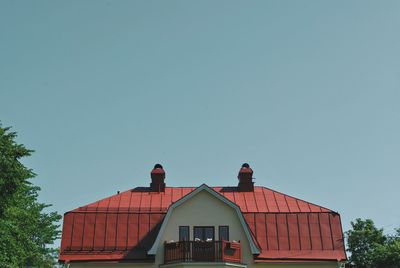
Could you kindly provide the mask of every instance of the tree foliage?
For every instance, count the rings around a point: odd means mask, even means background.
[[[394,235],[385,235],[383,229],[378,229],[372,220],[369,219],[365,220],[357,219],[351,223],[352,229],[346,232],[348,249],[347,249],[351,254],[348,261],[357,268],[400,268],[400,229],[398,229]]]
[[[32,170],[27,168],[21,163],[19,161],[22,157],[29,156],[33,151],[25,148],[22,144],[18,144],[14,141],[16,137],[16,132],[9,132],[10,128],[2,128],[0,123],[0,217],[3,215],[4,211],[11,199],[11,198],[22,185],[26,184],[28,179],[33,178],[35,175]]]
[[[59,225],[56,224],[62,217],[55,212],[46,213],[44,210],[51,205],[39,203],[37,200],[40,188],[31,184],[29,180],[35,177],[34,173],[20,162],[21,158],[29,156],[33,151],[28,149],[23,145],[15,143],[16,133],[10,131],[10,128],[3,128],[0,124],[0,267],[53,267],[55,250],[48,247],[51,244],[60,236]]]

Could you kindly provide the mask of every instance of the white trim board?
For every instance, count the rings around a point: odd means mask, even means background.
[[[225,197],[214,190],[205,184],[203,184],[197,188],[174,203],[169,207],[166,215],[161,226],[155,241],[150,249],[147,253],[150,255],[156,255],[157,250],[160,244],[161,237],[164,233],[167,224],[175,208],[184,203],[202,191],[206,191],[218,199],[234,209],[239,219],[245,233],[247,239],[249,243],[251,252],[254,256],[260,254],[260,250],[259,249],[252,238],[250,231],[246,222],[240,210],[239,206],[229,200]]]

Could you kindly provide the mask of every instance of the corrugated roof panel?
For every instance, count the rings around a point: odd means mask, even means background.
[[[74,213],[68,213],[64,215],[64,219],[62,231],[61,250],[65,250],[67,248],[71,246],[72,233],[73,223]]]
[[[138,240],[140,241],[149,233],[150,229],[150,214],[145,213],[141,213],[140,215],[139,213],[139,233]]]
[[[256,231],[255,235],[259,244],[261,247],[262,248],[268,248],[267,243],[267,236],[266,223],[265,214],[258,213],[255,215],[256,221]]]
[[[160,223],[162,220],[165,214],[160,214],[162,213],[158,214],[159,213],[155,214],[150,214],[150,230],[151,230],[156,227],[156,225]]]
[[[267,214],[266,217],[267,225],[267,229],[268,247],[269,247],[268,250],[278,250],[278,235],[277,228],[276,215],[278,214]]]
[[[188,187],[184,187],[186,188],[181,188],[182,190],[182,196],[181,197],[185,196],[186,195],[195,189],[196,188]]]
[[[300,212],[299,206],[296,199],[292,197],[285,196],[286,201],[289,208],[290,212]]]
[[[289,208],[285,199],[285,196],[283,194],[276,192],[274,192],[275,199],[278,206],[280,212],[290,212]]]
[[[85,220],[84,227],[83,237],[82,244],[82,249],[85,250],[91,250],[93,247],[94,231],[95,222],[96,218],[96,214],[94,213],[85,213],[85,217],[84,222]]]
[[[116,245],[116,249],[119,250],[125,250],[127,246],[127,242],[128,222],[128,214],[126,213],[119,213],[117,217],[117,226]]]
[[[235,203],[234,197],[234,193],[231,191],[223,191],[221,188],[218,192],[223,195],[225,196],[223,197],[225,197],[232,202]]]
[[[164,194],[162,194],[162,202],[161,206],[163,211],[167,211],[168,208],[172,202],[172,192],[171,188],[166,188]]]
[[[117,214],[115,213],[109,213],[107,214],[106,225],[105,244],[105,249],[110,250],[114,250],[116,245],[116,241],[117,223]]]
[[[346,259],[343,247],[335,251],[328,246],[323,250],[320,248],[323,237],[321,232],[319,232],[319,224],[326,223],[326,219],[330,219],[332,213],[298,213],[274,214],[266,213],[267,227],[266,235],[269,243],[265,246],[258,238],[262,231],[257,230],[259,229],[262,223],[262,218],[256,215],[262,215],[255,213],[256,217],[256,231],[259,244],[261,248],[261,252],[256,261],[257,263],[261,259],[266,259],[270,260],[283,258],[281,260],[296,259],[302,259],[341,260]],[[278,230],[278,247],[277,249],[273,242],[276,238],[274,226],[277,226]],[[332,226],[340,227],[340,221],[334,223],[331,221]],[[315,231],[310,231],[308,227],[309,223]],[[313,239],[314,246],[311,250],[311,239]],[[275,216],[278,220],[276,223],[274,219]],[[288,230],[288,236],[284,235]],[[314,234],[310,237],[310,232]],[[326,254],[321,254],[321,252],[326,252]],[[285,241],[288,237],[288,243]],[[320,220],[318,216],[322,216]]]
[[[278,240],[279,250],[288,250],[290,249],[289,244],[288,232],[287,225],[286,214],[277,214],[277,224],[278,236]]]
[[[334,244],[334,249],[339,250],[343,250],[344,248],[342,232],[341,225],[340,216],[336,214],[329,214],[331,223],[332,232],[332,236]]]
[[[182,195],[181,188],[172,188],[172,200],[173,204],[175,202],[182,197]]]
[[[321,207],[318,206],[310,203],[307,205],[309,205],[311,212],[322,212]]]
[[[111,198],[106,198],[108,199],[105,199],[98,201],[97,210],[100,211],[107,211],[108,209]]]
[[[120,194],[121,196],[119,206],[119,211],[129,211],[130,204],[130,200],[132,195],[130,191],[126,191],[126,192]]]
[[[297,202],[301,212],[311,212],[310,208],[307,202],[306,202],[302,200],[297,200]]]
[[[99,202],[94,202],[86,206],[88,212],[89,211],[95,211],[97,208],[99,204]]]
[[[140,210],[141,204],[142,194],[137,192],[132,192],[131,194],[130,203],[130,207],[129,211],[136,211],[136,212]]]
[[[248,212],[248,211],[243,193],[234,192],[234,196],[235,202],[240,208],[242,212]]]
[[[264,195],[261,188],[255,188],[255,192],[254,192],[256,204],[257,204],[258,212],[269,212],[269,211],[265,196]]]
[[[277,202],[274,195],[274,192],[269,189],[263,188],[263,192],[266,199],[267,205],[270,213],[271,212],[280,212],[280,210],[278,206]]]
[[[211,188],[213,189],[213,190],[221,194],[222,194],[223,188],[225,187],[216,186]],[[195,190],[195,188],[192,189],[188,187],[184,187],[190,189],[190,191]]]
[[[333,250],[333,243],[331,233],[331,229],[329,219],[329,215],[326,213],[321,213],[319,216],[320,223],[320,227],[322,240],[322,245],[324,250]]]
[[[255,230],[255,215],[252,213],[245,213],[243,214],[245,219],[251,230],[253,230]],[[254,231],[253,232],[254,235]]]
[[[256,203],[255,201],[255,197],[253,192],[245,192],[244,194],[244,198],[246,203],[247,211],[256,212],[258,212],[258,208]]]
[[[310,228],[311,242],[312,250],[322,250],[322,242],[319,223],[318,214],[314,213],[310,214],[309,215],[309,224]]]
[[[155,193],[154,193],[149,196],[151,196],[151,200],[150,211],[161,211],[161,206],[162,198],[163,194]]]
[[[293,250],[299,250],[301,249],[300,245],[299,230],[298,225],[297,214],[288,214],[287,217],[288,223],[289,237],[290,249]]]
[[[299,231],[300,235],[300,239],[301,249],[304,250],[311,250],[311,240],[309,227],[308,214],[298,214]]]
[[[104,249],[105,242],[106,226],[106,213],[97,213],[96,218],[95,232],[94,239],[94,250],[100,250]]]
[[[119,209],[120,197],[122,195],[117,194],[119,195],[115,195],[110,198],[110,201],[108,207],[109,210],[117,210]]]
[[[132,248],[138,244],[139,230],[138,225],[139,227],[139,214],[135,213],[131,213],[133,214],[129,214],[128,219],[128,237],[127,245],[128,249],[131,248]]]
[[[151,193],[141,193],[141,200],[140,211],[148,211],[152,210],[150,208],[151,202],[151,198],[153,194]]]
[[[74,216],[73,225],[72,238],[71,245],[71,249],[76,250],[81,250],[82,244],[83,234],[84,220],[85,214],[83,213],[76,213]]]

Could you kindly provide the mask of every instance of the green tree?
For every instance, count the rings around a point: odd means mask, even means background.
[[[357,268],[400,268],[400,229],[398,229],[394,235],[384,235],[384,230],[376,227],[373,221],[369,219],[365,220],[358,219],[354,222],[351,221],[352,229],[346,232],[348,249],[346,250],[352,254],[349,258],[349,262]]]
[[[51,205],[39,203],[37,199],[40,188],[31,184],[29,180],[36,177],[32,170],[25,167],[20,161],[23,157],[29,156],[33,151],[25,148],[25,145],[15,143],[16,133],[10,131],[10,128],[3,128],[0,124],[0,237],[0,267],[53,267],[55,250],[49,247],[60,234],[58,222],[62,217],[55,212],[46,213],[44,210]]]
[[[378,267],[392,268],[396,268],[400,267],[400,229],[397,229],[395,235],[387,236],[386,243],[382,244],[377,244],[374,249],[371,253],[372,264]]]
[[[10,128],[2,128],[0,123],[0,218],[4,213],[4,211],[13,196],[19,188],[21,186],[27,183],[28,179],[33,178],[35,175],[32,170],[27,168],[21,163],[19,161],[22,157],[29,156],[33,151],[25,148],[22,144],[18,144],[14,141],[17,136],[15,132],[9,132]]]

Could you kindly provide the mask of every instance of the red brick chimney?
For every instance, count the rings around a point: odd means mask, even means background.
[[[238,175],[239,182],[238,184],[238,188],[240,192],[250,192],[254,191],[254,183],[252,180],[253,171],[247,163],[244,163],[241,168]]]
[[[151,192],[165,192],[165,185],[164,181],[165,177],[165,172],[161,164],[156,164],[151,172],[151,178],[152,182],[150,184],[150,188]]]

